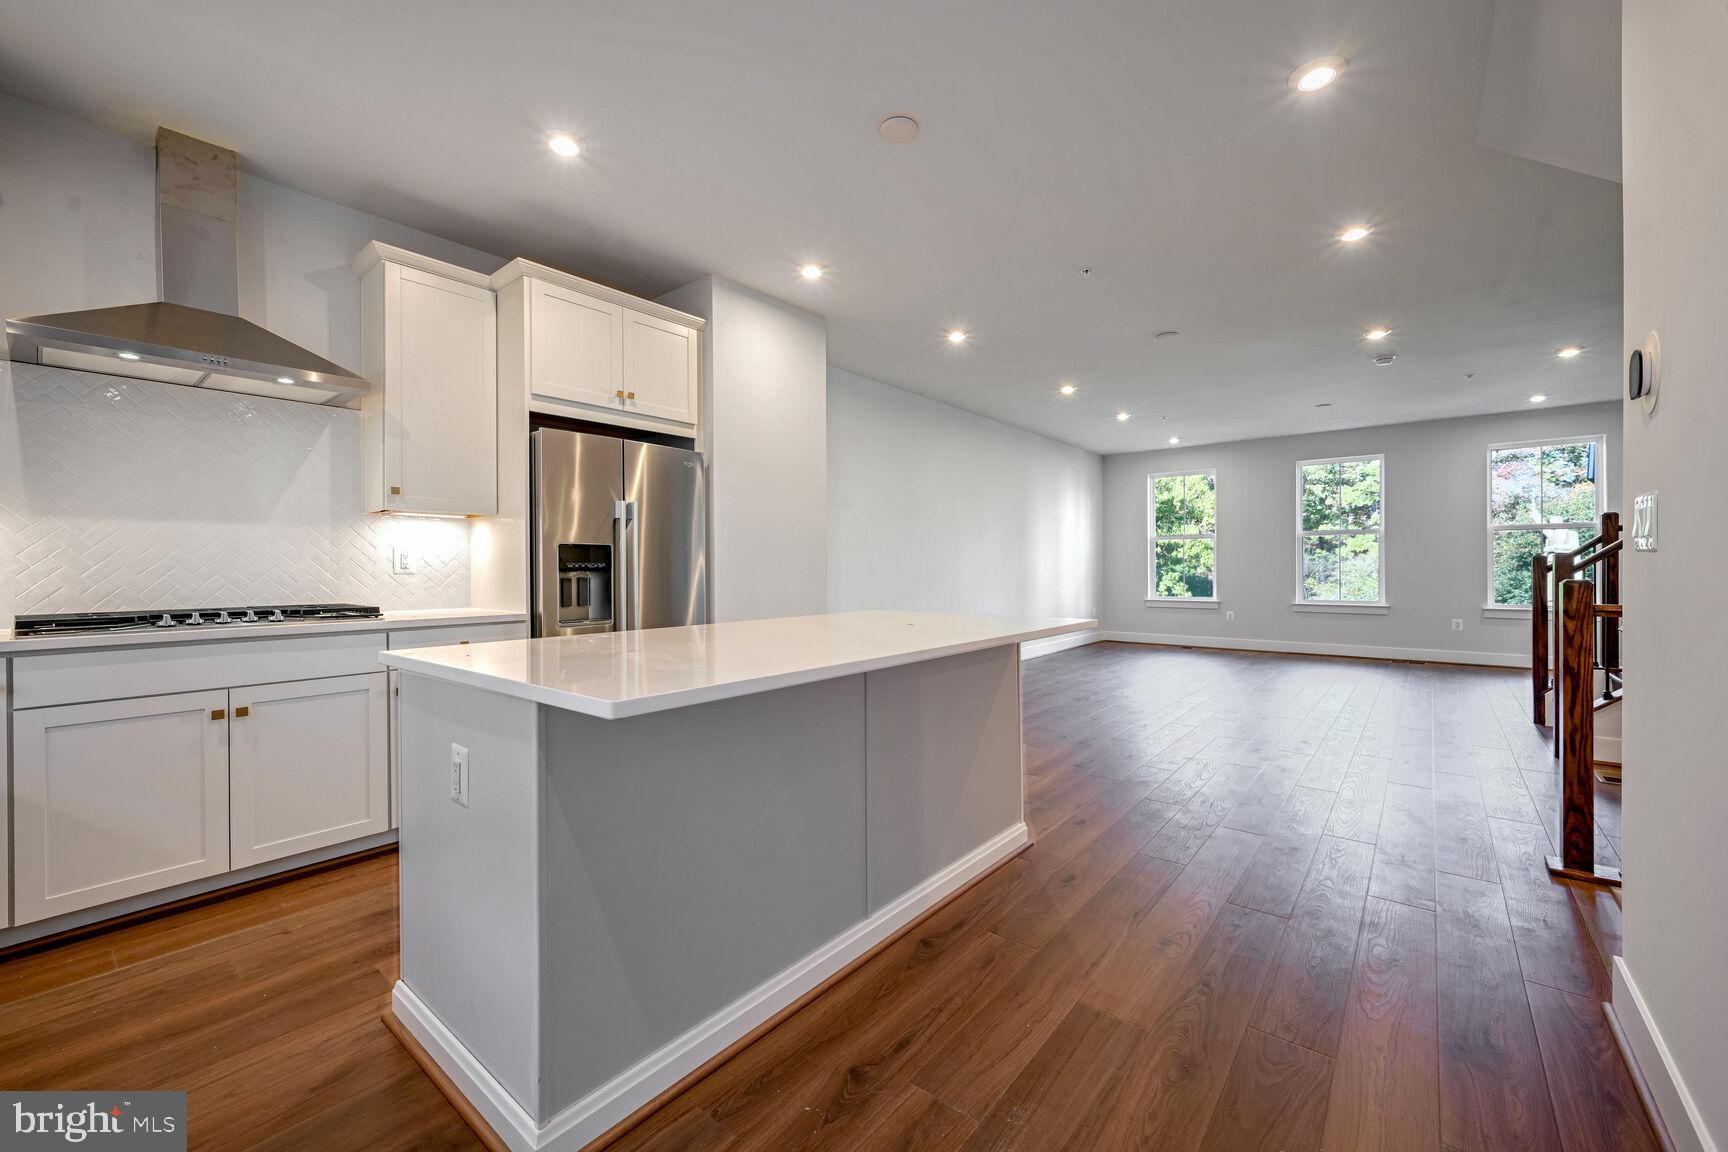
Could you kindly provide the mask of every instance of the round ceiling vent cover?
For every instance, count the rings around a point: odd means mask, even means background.
[[[895,144],[909,143],[919,134],[920,126],[913,117],[902,115],[894,115],[886,118],[879,123],[879,133],[885,141]]]

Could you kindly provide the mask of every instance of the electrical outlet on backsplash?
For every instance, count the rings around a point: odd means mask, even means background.
[[[470,604],[468,520],[368,514],[361,501],[360,415],[356,412],[33,365],[0,364],[0,443],[19,446],[0,460],[0,611],[19,613],[196,606],[227,603],[364,602],[390,609],[462,608]],[[415,572],[394,576],[391,556],[400,549],[413,555]]]

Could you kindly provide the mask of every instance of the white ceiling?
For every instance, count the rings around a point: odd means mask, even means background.
[[[0,0],[0,87],[148,138],[159,121],[236,148],[259,175],[493,252],[530,255],[650,296],[712,271],[827,316],[833,364],[1102,452],[1315,430],[1521,408],[1535,391],[1557,404],[1613,398],[1620,372],[1620,185],[1477,143],[1495,21],[1494,0],[874,1],[674,0],[645,4],[183,0],[167,5],[121,0]],[[1297,64],[1336,52],[1352,62],[1331,89],[1299,97],[1286,83]],[[896,111],[918,116],[924,131],[910,146],[884,144],[875,124]],[[556,160],[542,141],[559,127],[585,136],[590,149],[574,162]],[[1343,247],[1333,234],[1357,220],[1376,226],[1366,243]],[[812,258],[830,273],[811,286],[795,270]],[[1380,346],[1359,337],[1378,323],[1395,333]],[[953,324],[974,333],[963,347],[942,340]],[[1562,364],[1553,350],[1575,342],[1588,352]],[[1055,397],[1061,380],[1079,384],[1076,398]]]

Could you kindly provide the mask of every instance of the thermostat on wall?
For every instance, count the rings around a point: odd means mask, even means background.
[[[1644,347],[1633,350],[1628,358],[1627,375],[1627,398],[1641,405],[1646,415],[1653,413],[1656,401],[1659,361],[1659,342],[1656,332],[1651,332]]]

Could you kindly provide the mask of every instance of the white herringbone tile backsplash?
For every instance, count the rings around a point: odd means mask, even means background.
[[[466,520],[368,515],[361,503],[360,415],[356,412],[33,365],[0,363],[0,629],[16,614],[107,609],[147,609],[226,604],[343,601],[374,603],[386,609],[460,608],[469,605],[469,530]],[[417,553],[417,573],[400,577],[390,574],[391,548],[399,543]]]

